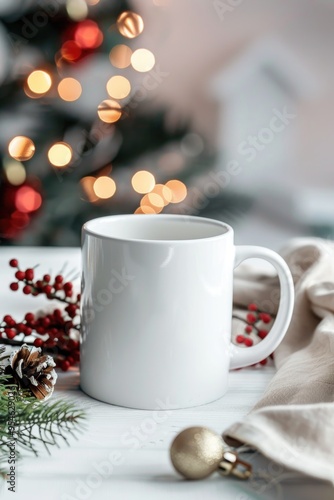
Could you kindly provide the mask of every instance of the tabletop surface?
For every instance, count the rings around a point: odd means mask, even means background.
[[[218,475],[204,481],[183,481],[175,473],[170,463],[168,449],[172,440],[181,429],[195,425],[206,426],[220,433],[228,426],[243,417],[260,398],[274,373],[273,366],[237,370],[229,374],[229,390],[224,397],[213,403],[194,408],[178,410],[143,411],[118,407],[99,402],[85,395],[79,388],[79,370],[73,368],[65,373],[60,373],[53,399],[69,400],[87,411],[86,427],[77,440],[71,439],[70,446],[63,445],[59,448],[54,448],[50,457],[43,451],[39,457],[25,456],[17,465],[17,490],[14,495],[8,491],[6,485],[0,482],[0,498],[24,499],[45,498],[49,500],[110,499],[133,500],[202,499],[246,500],[263,498],[278,499],[334,499],[333,490],[325,484],[306,479],[302,481],[292,478],[289,482],[275,475],[275,471],[259,456],[250,458],[261,473],[254,480],[246,482],[223,478]],[[51,306],[49,302],[40,297],[35,298],[12,292],[8,288],[13,272],[8,265],[9,258],[17,258],[24,268],[40,264],[41,273],[46,272],[57,273],[66,261],[69,269],[80,269],[80,250],[72,248],[47,248],[1,247],[0,252],[1,287],[0,298],[0,315],[11,314],[15,317],[30,310],[35,311],[42,307]],[[79,278],[76,282],[79,290]]]

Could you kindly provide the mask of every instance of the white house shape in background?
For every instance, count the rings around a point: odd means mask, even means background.
[[[294,166],[297,160],[295,152],[298,138],[298,108],[301,101],[309,99],[319,91],[319,83],[310,70],[306,69],[298,57],[292,54],[291,49],[278,39],[262,39],[236,59],[216,77],[213,83],[213,92],[221,106],[218,136],[220,154],[217,164],[217,169],[225,169],[230,161],[238,162],[242,172],[232,180],[231,189],[255,192],[271,183],[282,188],[293,184]]]

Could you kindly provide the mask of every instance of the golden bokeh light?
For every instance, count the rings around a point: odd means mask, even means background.
[[[141,48],[134,51],[131,57],[131,64],[134,69],[139,72],[147,72],[151,70],[154,66],[155,64],[155,58],[153,53],[149,50],[144,48]]]
[[[131,58],[132,52],[131,48],[126,45],[122,44],[121,44],[114,46],[110,52],[109,57],[110,61],[113,65],[114,67],[122,69],[127,68],[131,63]]]
[[[117,23],[117,27],[119,31],[123,36],[131,39],[136,37],[141,34],[144,28],[144,24],[143,20],[141,16],[133,12],[129,11],[125,11],[118,16]]]
[[[85,194],[88,199],[91,203],[97,202],[99,198],[96,195],[94,191],[94,184],[96,180],[96,177],[90,176],[85,176],[87,177],[83,177],[80,181],[80,183]]]
[[[49,91],[52,85],[52,80],[50,75],[46,71],[40,70],[35,70],[28,76],[27,81],[27,85],[29,90],[35,94],[39,95],[43,95]]]
[[[143,211],[148,207],[156,213],[160,213],[163,209],[164,207],[164,203],[162,198],[159,195],[150,193],[144,195],[140,202],[140,206]],[[147,211],[144,213],[152,213],[151,211]]]
[[[108,94],[113,98],[116,99],[122,99],[126,98],[129,94],[131,90],[131,85],[128,79],[120,75],[115,75],[109,79],[106,86]]]
[[[131,182],[133,188],[137,193],[144,194],[150,192],[154,188],[155,184],[155,179],[152,173],[148,171],[143,170],[136,172],[133,176]]]
[[[62,142],[58,142],[51,147],[48,152],[48,159],[52,165],[60,168],[65,167],[71,162],[73,154],[72,149],[67,143]]]
[[[172,191],[166,186],[162,184],[156,184],[150,194],[152,193],[159,195],[163,201],[164,202],[164,206],[166,206],[171,202],[172,198]]]
[[[17,186],[23,184],[26,179],[26,172],[24,166],[20,162],[12,160],[7,160],[9,161],[4,161],[4,164],[6,176],[9,183],[15,186]]]
[[[100,176],[100,177],[96,179],[93,185],[94,192],[97,197],[101,199],[106,199],[110,198],[115,194],[116,190],[116,185],[114,180],[109,177],[105,176]]]
[[[168,187],[171,191],[172,192],[172,196],[171,203],[179,203],[185,199],[187,195],[187,189],[184,183],[178,180],[171,180],[166,183],[166,187]]]
[[[76,100],[80,97],[82,92],[82,88],[80,82],[74,78],[68,77],[63,79],[62,79],[58,85],[58,93],[61,98],[65,101],[71,102]]]
[[[143,205],[145,206],[139,207],[135,210],[134,214],[156,214],[157,212],[152,207]]]
[[[98,107],[98,115],[100,119],[104,122],[109,123],[113,123],[119,120],[122,114],[122,110],[120,104],[116,101],[109,99],[111,100],[104,100]]]
[[[87,17],[88,13],[88,8],[87,4],[85,0],[67,0],[66,7],[67,13],[70,18],[74,21],[81,21],[83,20]]]
[[[16,160],[21,161],[26,161],[32,158],[35,152],[35,146],[32,140],[25,136],[15,136],[10,142],[8,146],[8,151],[10,156]]]

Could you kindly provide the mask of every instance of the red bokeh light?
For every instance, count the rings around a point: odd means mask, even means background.
[[[19,212],[28,213],[35,211],[41,206],[42,202],[42,198],[40,194],[31,187],[27,186],[23,186],[16,191],[15,202],[15,206]]]
[[[80,58],[82,52],[80,47],[79,46],[75,41],[71,40],[65,42],[64,43],[61,48],[61,54],[64,59],[71,62],[76,60]]]
[[[97,24],[91,20],[87,20],[78,24],[75,31],[74,37],[75,41],[80,48],[85,49],[94,49],[98,47],[102,44],[103,40],[103,35]]]
[[[28,214],[17,211],[16,211],[11,214],[11,222],[14,227],[18,229],[22,229],[28,225],[30,221],[30,218]]]

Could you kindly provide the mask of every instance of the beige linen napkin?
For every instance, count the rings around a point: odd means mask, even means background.
[[[293,275],[296,296],[293,318],[286,336],[275,352],[275,363],[277,371],[263,397],[249,414],[240,422],[234,424],[224,432],[224,441],[233,446],[247,444],[278,464],[319,479],[329,480],[334,484],[334,243],[318,239],[296,239],[281,254],[288,264]],[[276,312],[279,298],[277,279],[267,275],[257,275],[240,267],[235,279],[235,308],[240,315],[250,302],[256,302],[260,308],[272,313]],[[238,323],[234,327],[238,331]]]

